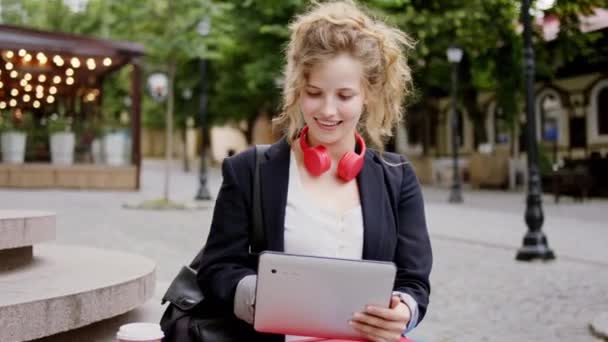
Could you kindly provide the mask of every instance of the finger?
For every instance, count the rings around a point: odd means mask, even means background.
[[[391,299],[390,308],[392,309],[399,305],[401,303],[401,299],[399,297],[395,296],[394,295]]]
[[[391,321],[387,320],[374,316],[363,313],[355,313],[353,316],[353,320],[359,323],[361,323],[376,327],[384,330],[388,330],[394,332],[401,332],[405,330],[405,325],[404,321]]]
[[[402,310],[398,309],[400,305],[406,305],[400,302],[395,307],[391,308],[383,308],[375,306],[366,306],[365,312],[371,315],[376,316],[382,318],[386,320],[395,321],[409,321],[409,310]]]
[[[373,341],[398,341],[400,337],[400,333],[396,333],[365,324],[354,321],[349,321],[349,323],[354,330],[358,333],[364,337]]]

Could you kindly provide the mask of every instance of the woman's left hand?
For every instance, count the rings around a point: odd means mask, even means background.
[[[354,329],[363,337],[375,342],[394,342],[399,341],[403,332],[406,328],[410,320],[411,314],[409,307],[400,301],[399,297],[393,296],[391,300],[390,308],[383,308],[372,306],[367,306],[364,312],[358,312],[353,315],[353,319],[349,322]]]

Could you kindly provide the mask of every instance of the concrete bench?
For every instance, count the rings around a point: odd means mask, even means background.
[[[32,246],[36,243],[53,239],[55,235],[55,215],[50,213],[0,211],[0,341],[6,342],[31,340],[69,331],[127,313],[139,307],[154,295],[156,282],[155,277],[155,263],[149,259],[126,253],[85,247],[57,245],[48,243]]]

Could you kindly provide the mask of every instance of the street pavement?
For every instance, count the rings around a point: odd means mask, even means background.
[[[419,342],[460,341],[599,341],[590,334],[589,323],[608,308],[608,201],[596,199],[581,203],[563,197],[558,205],[548,196],[544,197],[545,222],[543,228],[558,259],[547,263],[514,261],[526,229],[523,217],[526,195],[522,192],[483,191],[464,190],[465,203],[458,205],[447,204],[448,189],[425,187],[423,191],[434,254],[431,302],[427,316],[410,337]],[[83,245],[125,251],[147,256],[157,262],[158,289],[165,289],[182,264],[188,263],[202,246],[207,236],[212,211],[208,209],[157,211],[125,209],[124,205],[163,197],[163,165],[161,161],[147,160],[143,163],[142,188],[139,192],[32,190],[0,190],[0,209],[50,210],[57,213],[57,244]],[[174,201],[191,203],[198,186],[197,171],[185,172],[177,161],[171,168],[171,197]],[[213,195],[217,193],[221,180],[220,170],[213,166],[209,171],[209,187]]]

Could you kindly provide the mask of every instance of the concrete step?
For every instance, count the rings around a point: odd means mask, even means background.
[[[56,230],[55,225],[55,214],[46,212],[8,210],[0,210],[0,271],[12,269],[23,266],[32,261],[33,251],[33,245],[42,242],[50,241],[55,239]]]
[[[0,341],[6,342],[30,340],[52,335],[71,330],[126,313],[142,305],[153,296],[155,285],[155,263],[149,259],[136,255],[93,248],[45,244],[36,247],[35,255],[32,263],[19,269],[0,272]]]

